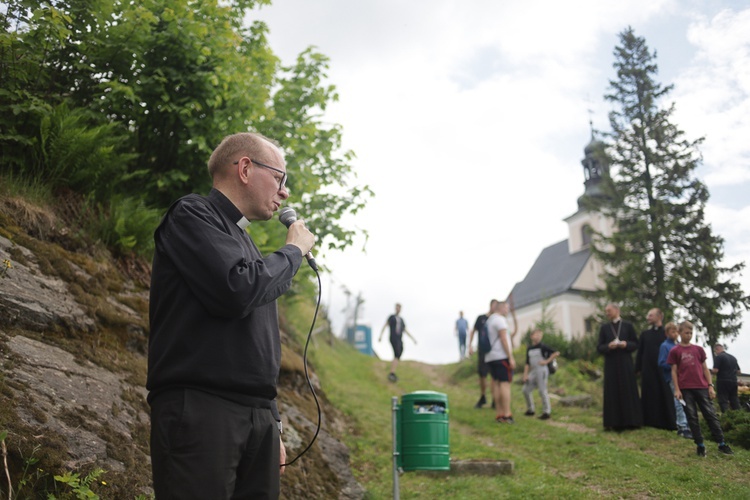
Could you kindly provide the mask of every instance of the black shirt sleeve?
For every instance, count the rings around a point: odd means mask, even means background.
[[[544,344],[541,344],[542,355],[544,359],[548,359],[551,355],[558,351],[556,351],[550,347]]]
[[[238,227],[226,226],[220,217],[201,203],[179,203],[173,209],[170,217],[166,220],[157,243],[170,258],[192,292],[211,314],[222,317],[244,317],[255,307],[266,304],[276,299],[289,288],[291,279],[296,272],[301,261],[301,253],[297,247],[289,245],[262,259],[259,252],[257,258],[252,258],[249,247],[254,246],[245,234],[244,240],[231,233],[237,231],[245,232]]]

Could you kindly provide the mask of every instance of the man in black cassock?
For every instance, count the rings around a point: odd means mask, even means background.
[[[602,325],[599,332],[598,351],[605,356],[604,377],[603,425],[606,429],[619,430],[637,428],[642,425],[642,414],[632,355],[638,346],[638,340],[633,324],[623,321],[620,317],[620,310],[618,305],[610,303],[605,308],[605,313],[610,322]]]
[[[647,313],[647,322],[650,328],[642,332],[639,339],[638,350],[636,355],[635,368],[636,374],[641,373],[641,401],[643,416],[643,425],[668,430],[676,430],[675,413],[673,396],[658,367],[658,357],[661,344],[667,339],[662,325],[663,317],[662,310],[654,308]]]

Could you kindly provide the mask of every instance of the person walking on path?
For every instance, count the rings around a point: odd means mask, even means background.
[[[395,313],[389,316],[380,333],[378,341],[381,341],[386,328],[389,328],[390,334],[390,342],[394,353],[394,357],[391,363],[391,368],[388,377],[389,381],[393,382],[397,382],[398,378],[396,374],[396,369],[403,352],[403,334],[406,334],[417,345],[416,341],[406,328],[404,320],[400,315],[401,309],[401,304],[397,303],[395,306]]]
[[[458,336],[459,346],[460,360],[463,360],[466,356],[466,346],[468,327],[468,323],[464,316],[463,311],[460,311],[460,317],[456,320],[454,333]]]

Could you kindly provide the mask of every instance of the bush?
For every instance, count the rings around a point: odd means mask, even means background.
[[[556,351],[560,352],[562,358],[572,361],[577,360],[593,361],[598,357],[597,344],[598,340],[595,335],[589,334],[569,340],[558,330],[554,328],[549,329],[541,328],[545,332],[543,337],[542,342]],[[531,344],[530,339],[530,335],[533,329],[528,329],[523,336],[522,343],[527,346]]]
[[[127,143],[127,137],[117,125],[109,123],[97,123],[87,110],[79,108],[70,108],[63,103],[43,114],[40,120],[40,133],[37,147],[34,152],[35,160],[23,173],[33,178],[40,178],[52,187],[67,186],[80,193],[86,193],[98,201],[108,199],[117,189],[127,170],[127,163],[135,158],[135,155],[121,152],[122,146]]]
[[[597,347],[598,339],[595,334],[584,334],[583,336],[572,339],[569,343],[567,349],[564,354],[565,357],[572,360],[577,360],[594,361],[598,355]]]
[[[143,201],[139,199],[120,197],[113,197],[107,209],[100,207],[99,214],[98,227],[93,230],[104,243],[118,252],[122,255],[134,254],[142,257],[149,258],[153,255],[154,245],[153,234],[160,221],[162,215],[161,211],[147,207]]]
[[[721,418],[721,426],[725,436],[725,440],[732,446],[740,446],[746,449],[750,449],[750,412],[741,410],[731,410],[724,413]]]

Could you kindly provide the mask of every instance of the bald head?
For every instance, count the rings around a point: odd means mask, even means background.
[[[260,134],[254,133],[246,132],[235,134],[225,137],[212,153],[208,162],[208,171],[214,181],[214,185],[224,179],[233,171],[232,164],[242,156],[246,156],[252,159],[257,158],[265,158],[270,147],[282,154],[278,143]]]
[[[208,164],[208,170],[213,180],[213,188],[225,195],[239,210],[248,221],[269,220],[289,196],[289,192],[285,185],[286,179],[286,166],[282,151],[275,142],[259,134],[251,133],[238,133],[224,138],[211,155]]]
[[[663,319],[663,315],[662,311],[658,308],[654,308],[649,310],[647,314],[647,323],[653,327],[657,327],[662,326]]]

